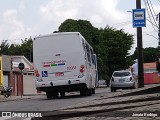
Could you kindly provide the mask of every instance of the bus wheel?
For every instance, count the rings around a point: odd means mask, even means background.
[[[87,91],[87,95],[90,96],[92,95],[92,89],[88,89]]]
[[[84,90],[80,90],[80,95],[82,96],[86,96],[86,91]]]
[[[50,92],[46,92],[47,99],[52,99],[52,94]]]
[[[65,92],[60,92],[61,97],[65,97]]]
[[[92,94],[95,94],[95,88],[92,88]]]
[[[58,98],[58,92],[55,92],[51,95],[55,98]]]

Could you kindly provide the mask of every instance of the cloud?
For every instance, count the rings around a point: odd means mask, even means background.
[[[51,1],[46,4],[47,5],[42,5],[40,8],[40,12],[42,17],[44,21],[52,21],[57,22],[54,24],[59,24],[65,20],[68,19],[85,19],[89,21],[91,21],[92,24],[97,27],[103,27],[107,25],[108,24],[112,23],[112,24],[117,22],[118,20],[119,22],[125,19],[123,18],[126,18],[126,15],[116,9],[118,1],[119,0],[112,0],[108,1],[104,0],[97,0],[93,2],[93,0],[70,0],[70,2],[63,0],[51,0]]]
[[[117,29],[124,29],[125,32],[128,32],[135,35],[135,44],[136,42],[136,29],[132,27],[132,14],[127,12],[124,8],[122,12],[121,7],[125,8],[122,1],[123,0],[67,0],[69,1],[63,0],[51,0],[43,2],[38,2],[40,1],[35,2],[33,7],[29,6],[29,2],[25,0],[21,0],[23,1],[17,2],[19,3],[16,8],[14,5],[14,9],[5,9],[5,11],[3,11],[3,16],[1,17],[0,30],[1,33],[0,40],[9,39],[13,40],[14,39],[22,39],[30,37],[28,36],[33,36],[33,37],[40,34],[46,34],[51,33],[56,30],[57,30],[61,23],[65,21],[67,19],[77,19],[75,20],[81,19],[90,21],[93,26],[100,28],[100,27],[104,28],[107,25],[112,26]],[[147,44],[150,42],[148,39],[153,38],[149,36],[145,36],[142,38],[145,38],[144,42],[144,46],[147,47],[147,45],[154,45],[152,44]],[[147,25],[147,29],[143,29],[143,32],[153,31],[153,29],[151,25]],[[160,9],[160,7],[158,6],[153,5],[154,8],[157,13]],[[155,36],[157,36],[157,32],[155,32]],[[27,15],[31,15],[31,17],[29,16]],[[32,11],[32,16],[31,14]]]
[[[26,1],[25,0],[21,0],[19,7],[20,12],[24,12],[24,11],[26,8]]]
[[[23,33],[25,32],[24,24],[20,21],[17,20],[17,11],[13,9],[14,10],[6,10],[8,11],[4,12],[3,16],[5,25],[5,27],[11,30],[11,32],[9,36],[9,39],[16,39],[17,37],[18,36],[19,36]]]
[[[10,9],[6,10],[3,14],[2,20],[3,20],[2,24],[0,24],[1,30],[0,28],[1,33],[5,33],[1,35],[1,40],[7,40],[11,43],[21,43],[21,39],[27,38],[32,35],[34,29],[34,26],[32,26],[33,28],[30,28],[25,25],[24,20],[23,22],[19,20],[18,19],[18,11],[15,9]]]
[[[108,1],[104,0],[95,0],[93,3],[93,0],[69,0],[69,2],[65,0],[51,0],[42,4],[39,4],[39,12],[38,14],[38,9],[32,13],[36,14],[35,16],[37,21],[34,21],[36,19],[33,19],[34,24],[32,23],[33,25],[29,27],[29,24],[27,20],[30,17],[22,18],[25,14],[29,14],[31,13],[26,13],[24,12],[29,12],[30,10],[27,11],[28,7],[25,5],[29,4],[26,1],[22,0],[19,4],[17,8],[13,9],[9,9],[5,11],[4,11],[2,19],[3,19],[3,23],[0,24],[0,31],[3,31],[4,34],[0,37],[3,39],[12,39],[10,40],[17,39],[24,39],[25,37],[38,35],[41,34],[47,34],[56,30],[57,30],[60,24],[67,19],[80,19],[87,20],[91,22],[93,26],[98,27],[104,27],[109,24],[109,25],[112,24],[123,21],[125,17],[127,20],[127,15],[117,9],[118,0],[112,0]],[[40,17],[39,15],[40,12]]]

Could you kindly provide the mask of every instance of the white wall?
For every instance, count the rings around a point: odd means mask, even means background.
[[[3,75],[3,86],[7,86],[8,88],[8,75]]]
[[[24,89],[23,87],[24,93],[24,95],[32,95],[37,94],[37,91],[35,85],[34,76],[32,75],[23,75],[23,85]]]

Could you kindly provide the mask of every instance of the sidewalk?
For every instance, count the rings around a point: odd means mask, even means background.
[[[30,99],[34,97],[35,96],[37,95],[22,96],[10,96],[7,98],[6,98],[2,95],[0,95],[0,102],[4,102],[11,101],[19,100]]]

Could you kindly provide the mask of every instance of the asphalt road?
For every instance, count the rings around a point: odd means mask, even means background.
[[[0,102],[0,111],[51,111],[59,109],[64,107],[71,106],[76,104],[81,103],[88,101],[92,101],[92,100],[100,98],[104,95],[109,94],[107,95],[114,94],[110,92],[110,89],[105,87],[106,88],[100,88],[96,89],[96,94],[94,94],[91,96],[85,96],[83,97],[78,94],[80,93],[71,93],[66,95],[66,97],[62,98],[60,98],[48,100],[45,95],[33,96],[33,98],[29,99],[20,100],[4,102]],[[118,92],[122,92],[121,90]]]
[[[116,117],[117,115],[116,120],[122,119],[122,118],[126,120],[139,119],[139,115],[138,117],[133,117],[131,116],[135,113],[140,113],[149,115],[153,113],[157,116],[153,119],[159,120],[160,118],[159,105],[160,107],[159,100],[160,102],[159,95],[160,97],[159,92],[160,86],[155,85],[151,86],[150,85],[143,88],[128,90],[118,90],[117,92],[113,92],[111,93],[109,88],[100,88],[96,90],[96,94],[95,94],[91,96],[82,97],[78,94],[80,93],[75,93],[67,94],[66,98],[61,98],[49,100],[46,99],[46,96],[42,95],[38,96],[35,96],[30,99],[25,99],[21,100],[4,102],[0,102],[0,111],[25,111],[23,112],[30,111],[30,112],[34,111],[38,112],[39,111],[46,111],[44,115],[49,117],[37,118],[33,118],[33,120],[51,120],[57,116],[58,119],[64,118],[69,120],[73,117],[73,120],[81,119],[79,120],[86,119],[104,119],[115,119],[115,115]],[[0,118],[0,120],[22,120],[22,118],[4,118]],[[153,117],[148,116],[144,118],[144,120],[149,119],[149,120],[153,118]],[[23,120],[30,120],[30,118],[23,118]],[[57,111],[52,111],[55,110]]]

